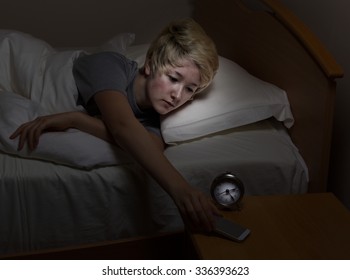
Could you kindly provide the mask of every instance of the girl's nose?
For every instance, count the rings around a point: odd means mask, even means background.
[[[173,100],[177,100],[177,101],[181,99],[182,89],[182,87],[180,86],[176,87],[174,87],[172,91],[171,96]]]

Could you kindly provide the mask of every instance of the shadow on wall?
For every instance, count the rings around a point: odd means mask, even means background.
[[[285,4],[306,23],[309,28],[315,33],[326,46],[344,70],[344,78],[337,80],[337,89],[335,109],[333,131],[329,176],[328,190],[332,192],[350,209],[350,178],[348,175],[350,168],[350,121],[350,113],[349,109],[350,105],[350,76],[347,74],[350,69],[350,58],[349,54],[350,44],[350,40],[348,36],[344,36],[344,32],[350,23],[348,12],[350,8],[350,2],[341,0],[326,1],[312,0],[307,1],[301,0],[279,0]]]
[[[1,29],[12,29],[29,33],[37,37],[44,39],[52,45],[58,47],[82,47],[99,45],[120,32],[131,32],[136,34],[136,43],[142,43],[149,42],[160,30],[166,24],[173,19],[187,17],[192,14],[192,7],[191,0],[179,0],[175,1],[171,0],[130,0],[126,1],[106,0],[57,0],[56,2],[44,0],[3,0],[2,3],[0,22]],[[102,13],[104,16],[103,20],[96,20]]]

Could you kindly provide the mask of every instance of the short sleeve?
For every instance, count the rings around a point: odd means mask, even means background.
[[[116,90],[126,94],[127,87],[133,80],[137,66],[135,62],[129,60],[122,55],[114,52],[104,52],[82,56],[75,61],[73,68],[73,73],[79,93],[84,105],[86,106],[95,93],[104,90]]]

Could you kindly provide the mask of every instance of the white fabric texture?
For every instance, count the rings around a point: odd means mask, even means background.
[[[78,93],[72,72],[73,60],[83,52],[79,50],[63,51],[58,52],[46,43],[29,35],[14,31],[0,31],[0,124],[0,150],[4,152],[17,155],[23,157],[39,159],[80,168],[90,169],[94,167],[120,164],[132,161],[121,149],[93,136],[75,129],[70,129],[65,132],[58,132],[44,133],[40,138],[40,144],[34,151],[30,151],[25,147],[22,151],[17,150],[18,138],[14,140],[8,138],[21,124],[32,120],[39,116],[69,111],[83,111],[82,106],[77,106]],[[131,41],[130,34],[125,33],[115,37],[107,44],[103,45],[100,49],[105,49],[111,44],[116,51],[119,43],[119,52],[124,52],[126,47]]]
[[[104,166],[128,163],[132,161],[130,157],[122,150],[116,146],[112,145],[105,141],[76,129],[72,129],[62,132],[55,132],[45,133],[40,136],[39,144],[35,150],[31,151],[26,146],[20,151],[17,150],[19,138],[11,139],[8,137],[22,124],[32,120],[39,116],[47,113],[39,104],[14,93],[2,92],[0,96],[0,150],[7,153],[29,158],[39,159],[80,168],[89,169],[99,166]]]
[[[157,232],[178,230],[182,228],[182,220],[174,203],[168,194],[156,184],[135,164],[128,164],[98,168],[88,171],[31,159],[23,159],[0,153],[0,222],[4,226],[0,227],[0,253],[7,253],[62,246],[74,245],[135,236],[143,236]],[[307,171],[300,156],[283,128],[268,121],[263,121],[190,142],[172,146],[165,151],[166,156],[190,184],[209,194],[211,182],[219,174],[229,171],[237,175],[244,183],[246,195],[293,194],[307,192]]]

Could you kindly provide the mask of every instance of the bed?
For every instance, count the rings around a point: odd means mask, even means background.
[[[246,195],[289,194],[326,191],[336,79],[342,77],[342,69],[312,33],[278,1],[259,1],[252,6],[251,1],[203,1],[194,1],[193,18],[199,22],[216,43],[220,56],[220,69],[211,87],[190,105],[162,120],[162,133],[168,145],[165,155],[192,185],[209,194],[210,184],[217,175],[227,171],[235,173],[244,183]],[[77,110],[74,94],[58,100],[58,95],[74,91],[74,83],[69,71],[75,58],[83,52],[106,50],[117,50],[142,64],[148,44],[134,44],[134,35],[130,33],[117,34],[107,44],[89,47],[59,50],[40,39],[16,31],[2,30],[1,54],[12,54],[1,66],[1,71],[12,74],[7,68],[17,66],[25,76],[16,75],[16,83],[3,79],[0,90],[1,123],[0,184],[0,255],[10,254],[140,236],[148,236],[161,232],[172,232],[184,229],[182,220],[171,198],[123,151],[103,141],[73,129],[60,133],[43,134],[39,147],[35,152],[17,151],[15,141],[10,141],[7,136],[20,124],[43,114],[60,111]],[[28,65],[17,63],[15,59],[28,54],[34,62]],[[41,79],[32,81],[34,73],[41,73]]]

